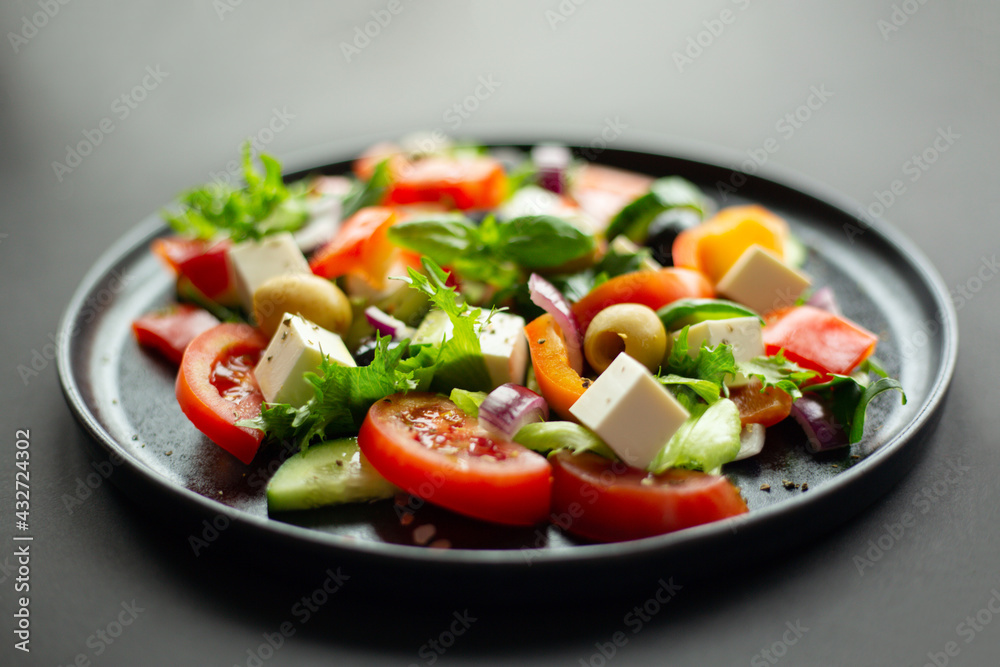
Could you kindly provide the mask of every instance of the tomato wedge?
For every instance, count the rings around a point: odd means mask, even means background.
[[[315,274],[325,278],[334,278],[349,274],[358,274],[370,285],[377,288],[384,287],[387,271],[397,257],[396,250],[388,238],[388,229],[398,220],[395,211],[386,207],[367,207],[361,209],[345,221],[334,237],[314,255],[310,262],[310,268]]]
[[[425,202],[438,202],[450,205],[460,210],[493,208],[499,205],[507,195],[507,180],[502,165],[495,159],[483,156],[458,158],[431,156],[409,163],[393,165],[392,173],[393,181],[385,197],[384,204],[411,204]]]
[[[583,332],[597,314],[609,306],[621,303],[639,303],[656,310],[680,298],[709,298],[715,295],[712,286],[702,273],[688,269],[668,267],[653,271],[638,271],[614,277],[601,284],[572,306]]]
[[[190,342],[201,333],[219,324],[219,320],[207,311],[189,304],[177,304],[167,309],[145,314],[133,322],[132,326],[134,334],[139,344],[156,350],[175,364],[180,364],[185,350]]]
[[[736,405],[739,410],[741,422],[744,425],[756,423],[766,427],[774,425],[789,416],[793,402],[791,396],[786,392],[775,387],[768,387],[761,392],[762,385],[759,380],[755,379],[745,385],[730,389],[729,397]]]
[[[650,177],[632,172],[593,163],[585,163],[579,170],[573,182],[571,196],[587,214],[600,223],[603,228],[625,206],[648,191],[653,181]]]
[[[235,425],[237,421],[259,416],[263,398],[253,373],[253,369],[268,341],[259,331],[245,324],[223,323],[204,332],[191,341],[184,353],[175,388],[178,402],[183,412],[196,427],[218,445],[247,464],[252,461],[263,438],[263,431]]]
[[[878,337],[850,320],[813,306],[804,305],[777,310],[767,315],[763,335],[766,354],[773,355],[783,350],[786,357],[804,367],[827,374],[831,373],[847,375],[874,352]]]
[[[392,395],[375,403],[369,411],[358,434],[358,444],[369,461],[386,479],[410,493],[449,510],[479,519],[510,525],[534,525],[545,521],[549,514],[551,494],[551,468],[544,457],[515,443],[492,437],[479,427],[478,420],[469,416],[449,400],[438,395],[418,392]]]
[[[200,292],[210,299],[219,303],[230,304],[235,303],[236,296],[228,250],[231,244],[228,240],[214,241],[176,237],[164,237],[153,241],[152,250],[178,274],[187,277]]]
[[[589,539],[605,542],[632,540],[657,535],[746,513],[749,509],[737,490],[725,477],[687,470],[673,469],[656,476],[589,452],[574,454],[564,450],[549,457],[553,467],[553,492],[552,515],[560,518],[559,525],[567,531]]]
[[[540,391],[552,410],[567,420],[578,421],[568,410],[578,400],[590,383],[578,374],[570,365],[564,336],[551,314],[543,314],[528,324],[524,329],[528,340],[532,366]]]

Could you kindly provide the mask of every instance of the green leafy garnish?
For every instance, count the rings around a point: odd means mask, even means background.
[[[833,375],[828,382],[808,387],[807,391],[818,395],[829,403],[834,419],[848,431],[850,443],[857,443],[863,438],[865,421],[868,405],[877,395],[893,390],[899,391],[901,395],[901,403],[905,405],[907,400],[901,384],[897,379],[882,377],[872,383],[866,383],[855,376]]]
[[[235,242],[251,239],[258,240],[269,234],[296,230],[306,221],[308,214],[305,204],[305,187],[298,183],[292,190],[286,187],[281,177],[280,165],[272,156],[262,153],[259,157],[266,171],[262,175],[254,169],[249,141],[243,148],[243,169],[246,188],[237,188],[226,184],[212,183],[186,192],[180,196],[181,213],[163,212],[164,218],[177,233],[202,239],[209,239],[224,233]]]
[[[354,188],[344,197],[341,214],[342,219],[346,219],[362,208],[379,204],[382,200],[386,190],[391,182],[391,176],[387,159],[379,162],[375,167],[371,176],[367,182],[355,184]]]
[[[668,374],[661,376],[657,376],[657,380],[663,385],[671,388],[676,387],[683,387],[689,389],[702,400],[709,404],[712,404],[721,399],[721,388],[719,384],[706,380],[685,377],[674,374]],[[680,395],[677,396],[689,411],[692,405],[691,401],[682,400]]]
[[[465,413],[474,418],[478,418],[479,414],[479,407],[487,396],[487,392],[475,392],[469,391],[459,388],[453,388],[450,394],[449,399]]]
[[[442,332],[441,341],[422,347],[418,354],[404,363],[404,369],[434,368],[431,389],[445,393],[456,387],[472,391],[489,391],[492,385],[479,340],[482,310],[471,307],[457,295],[454,289],[446,285],[448,274],[431,259],[424,256],[421,260],[426,276],[412,268],[408,268],[409,278],[400,278],[428,296],[434,306],[444,312],[450,320],[452,332]]]
[[[682,468],[702,470],[708,473],[719,473],[723,464],[733,460],[739,452],[742,427],[738,407],[730,399],[721,399],[711,404],[699,404],[690,411],[691,415],[663,447],[647,468],[652,473],[659,474],[671,468]]]
[[[595,239],[563,219],[552,216],[525,216],[502,222],[488,215],[479,226],[460,214],[446,214],[437,217],[400,222],[389,229],[389,237],[395,244],[423,254],[439,264],[450,265],[462,278],[484,282],[503,289],[512,287],[522,282],[531,270],[554,267],[590,254],[595,248]]]
[[[261,429],[274,440],[294,442],[301,448],[307,447],[311,441],[356,434],[372,404],[388,395],[419,388],[413,373],[402,370],[399,364],[407,350],[405,342],[394,348],[389,348],[390,336],[378,339],[374,360],[369,366],[349,367],[338,365],[324,356],[318,371],[305,373],[304,378],[313,388],[314,396],[299,408],[286,404],[265,404],[260,415],[253,419],[240,421],[238,425]]]
[[[732,351],[732,345],[721,344],[713,348],[703,345],[693,357],[689,353],[689,345],[687,339],[690,327],[686,326],[678,333],[663,368],[667,372],[685,377],[706,380],[724,388],[724,381],[727,375],[735,375],[739,372]]]
[[[618,459],[610,447],[594,432],[579,424],[563,421],[554,421],[550,422],[538,422],[525,425],[516,434],[512,440],[536,452],[545,453],[566,449],[571,450],[574,454],[586,451],[590,451],[610,459]]]
[[[803,368],[797,364],[787,359],[780,353],[769,357],[759,356],[744,362],[737,362],[737,367],[744,375],[760,380],[762,384],[762,391],[768,387],[775,387],[786,392],[795,400],[802,396],[802,388],[807,382],[816,378],[819,374],[815,371]]]
[[[606,234],[609,241],[619,235],[624,234],[637,243],[645,242],[650,223],[660,214],[672,208],[689,207],[704,216],[709,208],[708,200],[698,187],[685,179],[676,176],[661,178],[653,182],[649,191],[624,207],[612,220],[608,227]]]

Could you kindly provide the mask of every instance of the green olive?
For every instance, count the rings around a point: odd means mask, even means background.
[[[347,332],[352,322],[352,310],[348,297],[332,282],[316,275],[300,273],[275,276],[264,283],[255,291],[253,299],[255,321],[268,336],[273,336],[277,330],[284,313],[297,314],[325,329],[341,335]]]
[[[666,332],[659,318],[651,308],[640,304],[625,303],[610,306],[599,312],[587,328],[584,339],[584,353],[589,364],[599,373],[604,371],[620,353],[624,352],[654,372],[660,367],[666,352],[667,340]]]

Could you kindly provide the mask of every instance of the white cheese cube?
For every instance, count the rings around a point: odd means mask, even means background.
[[[280,275],[291,273],[311,273],[308,263],[290,232],[284,232],[266,237],[260,241],[252,240],[244,241],[230,248],[229,253],[235,276],[237,290],[243,306],[249,312],[253,312],[253,296],[258,287],[271,278]]]
[[[601,437],[622,460],[633,467],[646,468],[672,436],[689,417],[689,412],[655,378],[642,364],[622,352],[570,408],[570,413]]]
[[[523,331],[526,322],[519,316],[500,312],[494,313],[489,323],[484,326],[478,338],[493,388],[509,382],[523,384],[527,368],[528,356],[527,340]],[[452,335],[453,327],[448,315],[439,309],[430,312],[420,324],[412,340],[414,345],[429,344],[437,344]],[[484,321],[489,314],[484,311],[479,320]]]
[[[716,290],[720,295],[744,305],[762,314],[779,308],[793,305],[798,298],[812,283],[809,276],[785,264],[776,255],[756,244],[746,250],[718,283]]]
[[[512,382],[520,385],[524,383],[528,357],[527,339],[524,332],[525,320],[519,316],[500,312],[494,313],[488,324],[483,327],[479,340],[493,387]]]
[[[287,403],[295,407],[301,406],[314,395],[313,387],[302,376],[307,372],[315,372],[320,366],[324,356],[338,365],[353,367],[356,363],[338,334],[329,331],[299,316],[286,313],[277,331],[262,354],[254,372],[265,401],[269,403]]]
[[[754,357],[764,355],[765,349],[762,337],[762,326],[756,317],[740,317],[727,319],[703,321],[689,327],[687,340],[689,345],[688,354],[693,357],[697,355],[700,348],[705,344],[713,348],[721,344],[731,345],[734,358],[737,362],[748,361]],[[742,372],[735,377],[728,375],[725,380],[725,384],[732,387],[745,385],[749,380]],[[675,340],[679,334],[674,334]]]

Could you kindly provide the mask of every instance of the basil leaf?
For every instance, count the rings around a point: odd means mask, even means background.
[[[389,228],[388,235],[390,240],[397,245],[404,247],[430,257],[439,264],[451,264],[475,247],[479,242],[479,230],[472,222],[460,214],[453,214],[430,219],[412,220],[398,223]]]
[[[540,215],[519,217],[498,225],[499,236],[497,250],[524,268],[529,269],[555,267],[570,261],[590,254],[595,248],[594,238],[568,222],[554,216]]]

